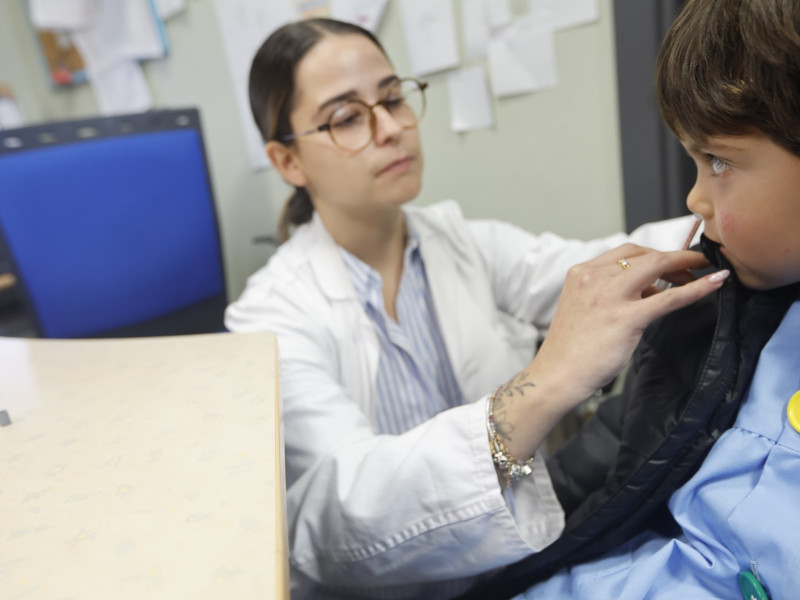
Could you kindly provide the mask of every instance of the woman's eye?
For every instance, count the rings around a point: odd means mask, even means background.
[[[363,111],[347,109],[338,111],[331,117],[330,122],[331,126],[336,128],[354,126],[360,124],[363,118]]]
[[[719,175],[725,172],[728,168],[728,164],[723,160],[713,155],[709,155],[708,158],[710,164],[713,172],[715,175]]]
[[[401,96],[394,96],[396,97],[391,97],[384,99],[383,103],[388,110],[392,110],[396,109],[404,104],[405,99]]]

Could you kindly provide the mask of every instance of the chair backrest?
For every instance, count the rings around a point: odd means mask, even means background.
[[[43,338],[143,336],[223,331],[223,313],[227,301],[218,224],[203,142],[199,114],[195,108],[51,123],[0,132],[0,241],[5,247],[18,283],[20,296]]]

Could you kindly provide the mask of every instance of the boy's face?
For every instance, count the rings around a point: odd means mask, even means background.
[[[800,158],[777,144],[763,134],[755,133],[738,136],[713,136],[701,143],[686,139],[681,141],[697,165],[697,181],[687,197],[688,209],[704,218],[706,236],[721,245],[721,251],[732,264],[741,282],[754,289],[768,289],[800,281]]]

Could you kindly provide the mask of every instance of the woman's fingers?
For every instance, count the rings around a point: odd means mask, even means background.
[[[689,270],[705,268],[709,265],[708,260],[700,253],[693,251],[685,251],[661,252],[645,248],[645,251],[629,258],[618,260],[615,265],[620,272],[616,274],[618,279],[626,278],[630,280],[630,284],[641,292],[655,281],[660,278],[672,283],[688,283],[694,279]]]
[[[627,268],[621,274],[616,276],[616,282],[627,276],[632,280],[627,283],[626,288],[631,290],[631,297],[634,302],[631,308],[639,312],[642,329],[658,317],[693,303],[719,288],[728,276],[728,271],[720,272],[698,279],[691,273],[692,269],[706,268],[710,263],[700,252],[680,250],[669,252],[650,251],[642,253],[627,262]],[[657,285],[659,280],[681,285],[671,287]]]
[[[716,291],[724,282],[730,274],[728,270],[724,269],[679,286],[673,287],[645,298],[639,303],[637,308],[643,309],[642,318],[645,326],[657,318],[689,305]]]
[[[535,363],[542,378],[553,378],[560,382],[560,389],[573,391],[584,399],[615,376],[629,358],[640,338],[643,330],[654,320],[670,312],[686,306],[719,289],[729,273],[721,272],[694,280],[688,270],[708,267],[708,262],[703,255],[693,251],[658,252],[629,243],[570,269],[549,331]],[[654,294],[652,283],[661,277],[683,284]]]
[[[591,260],[578,266],[589,268],[604,266],[613,273],[619,275],[625,274],[628,278],[635,279],[637,283],[651,283],[659,278],[675,284],[687,283],[696,279],[689,271],[708,267],[709,263],[703,254],[695,251],[681,250],[667,252],[659,251],[631,243],[627,243],[606,252]]]

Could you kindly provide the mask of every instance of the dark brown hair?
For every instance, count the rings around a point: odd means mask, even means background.
[[[656,98],[663,120],[675,134],[702,142],[712,135],[739,135],[757,129],[794,154],[800,156],[800,2],[796,0],[688,0],[663,41],[656,65]]]
[[[386,55],[385,51],[373,34],[357,25],[332,19],[314,18],[284,25],[272,33],[258,50],[251,64],[249,76],[249,95],[252,114],[265,143],[274,140],[289,145],[292,141],[282,141],[283,137],[293,133],[289,119],[295,97],[295,77],[297,66],[306,54],[326,35],[362,35],[374,43]],[[290,226],[297,226],[310,220],[314,210],[311,199],[305,188],[296,188],[283,208],[278,228],[279,237],[282,242],[289,238]]]

